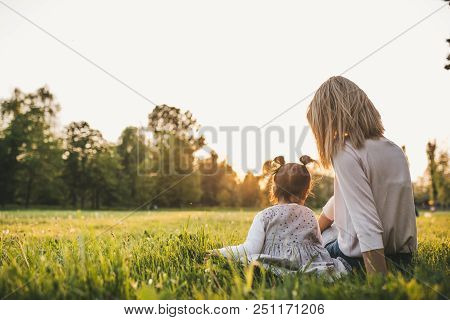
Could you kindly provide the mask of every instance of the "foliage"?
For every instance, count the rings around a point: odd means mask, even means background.
[[[307,198],[306,204],[308,207],[317,208],[322,208],[326,203],[334,194],[334,177],[330,175],[326,174],[321,174],[314,170],[311,171],[313,178],[312,180],[313,182],[312,194]]]
[[[246,207],[264,207],[269,205],[270,171],[264,168],[260,174],[249,172],[241,180],[229,164],[218,159],[218,155],[212,151],[207,159],[200,159],[196,153],[206,146],[205,138],[197,133],[200,126],[191,112],[165,105],[156,106],[149,114],[147,128],[125,127],[117,144],[106,141],[99,130],[92,128],[84,121],[70,123],[62,133],[57,132],[55,124],[60,107],[49,90],[44,87],[32,93],[23,93],[17,88],[10,98],[0,101],[0,206],[13,205],[27,206],[46,205],[79,208],[141,208],[207,206]],[[435,142],[430,142],[427,147],[429,166],[427,175],[414,185],[416,204],[433,202],[444,208],[449,205],[449,185],[448,152],[438,151]],[[313,195],[308,198],[306,205],[315,208],[321,208],[333,193],[333,176],[310,166],[314,182]],[[270,161],[265,161],[265,167],[270,167]]]
[[[205,145],[204,136],[196,136],[199,126],[196,120],[189,111],[183,112],[177,108],[165,105],[155,107],[149,115],[148,129],[152,136],[152,145],[158,150],[154,159],[156,171],[155,182],[156,194],[161,195],[152,202],[160,206],[180,207],[199,203],[201,197],[200,178],[198,171],[194,167],[194,153]],[[170,189],[170,194],[163,191]]]
[[[450,70],[450,53],[447,57],[448,64],[445,67],[445,69]],[[450,46],[450,39],[447,39],[447,42]],[[450,4],[450,0],[444,0],[445,2],[449,2],[449,6]]]
[[[436,142],[430,142],[432,141],[428,142],[426,151],[428,160],[428,172],[431,180],[430,191],[430,200],[433,204],[437,199],[437,193],[436,168],[436,160],[435,162],[436,154],[435,156],[436,150]]]
[[[41,195],[50,203],[55,202],[54,197],[58,195],[57,180],[61,167],[60,156],[58,156],[60,141],[54,134],[54,124],[56,115],[60,107],[54,100],[53,96],[45,86],[34,92],[25,94],[20,89],[15,89],[11,98],[7,100],[2,100],[0,106],[0,113],[2,121],[2,132],[0,136],[0,165],[2,169],[0,175],[0,204],[15,202],[23,203],[26,207]],[[43,194],[39,192],[41,186],[49,186],[53,180],[55,188],[47,188],[47,192]]]
[[[112,162],[111,154],[106,142],[99,131],[91,128],[87,122],[82,121],[80,122],[73,122],[66,127],[64,152],[62,156],[65,162],[63,176],[64,180],[67,184],[69,191],[71,202],[73,207],[78,207],[85,208],[86,202],[89,197],[92,203],[92,207],[96,208],[100,208],[100,198],[103,191],[115,182],[111,182],[115,169],[107,170],[117,165]]]
[[[260,177],[256,176],[251,172],[249,170],[245,176],[243,181],[240,187],[241,202],[241,206],[246,207],[257,207],[261,205],[263,195],[261,191],[260,184]]]
[[[152,159],[154,151],[146,140],[144,132],[136,127],[127,127],[121,134],[117,148],[117,153],[120,159],[121,169],[119,174],[121,181],[118,192],[121,198],[121,203],[125,206],[135,206],[144,202],[153,195],[151,191],[154,183],[151,178],[149,172],[156,170],[147,160]]]
[[[449,207],[450,203],[450,176],[449,157],[448,152],[441,152],[438,157],[436,169],[437,191],[437,201],[441,206],[445,208]]]
[[[427,145],[427,151],[428,165],[427,170],[424,176],[418,179],[414,185],[415,199],[418,204],[424,204],[445,209],[450,205],[450,169],[448,161],[449,156],[447,150],[443,150],[439,151],[435,141],[430,141]]]
[[[218,154],[212,151],[209,158],[198,160],[199,167],[199,171],[201,175],[201,187],[202,191],[201,204],[208,206],[215,206],[230,207],[239,205],[239,200],[237,176],[230,165],[223,161],[218,163]]]
[[[449,237],[450,213],[442,213],[418,217],[419,250],[412,266],[402,273],[393,268],[385,282],[380,279],[368,285],[363,274],[357,273],[331,283],[313,275],[297,274],[279,278],[252,265],[246,266],[220,258],[204,261],[205,252],[210,249],[240,242],[244,239],[254,215],[252,211],[222,211],[212,213],[204,211],[180,211],[140,212],[125,219],[127,212],[93,211],[4,211],[0,213],[0,297],[11,299],[246,299],[444,299],[450,294],[449,271],[450,246]]]

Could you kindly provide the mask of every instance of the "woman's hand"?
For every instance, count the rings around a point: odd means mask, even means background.
[[[380,274],[385,275],[387,274],[387,270],[386,261],[384,253],[384,249],[376,249],[378,250],[373,250],[365,252],[362,253],[362,254],[364,261],[367,274],[370,278],[371,275]]]

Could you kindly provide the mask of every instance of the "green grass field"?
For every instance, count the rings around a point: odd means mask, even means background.
[[[370,285],[361,273],[354,274],[330,283],[325,279],[313,275],[297,274],[280,278],[253,266],[245,266],[220,258],[204,261],[204,254],[209,249],[220,247],[225,244],[235,244],[243,240],[256,211],[174,211],[138,212],[125,219],[127,212],[98,211],[0,211],[0,298],[13,299],[255,299],[444,299],[450,295],[449,267],[450,249],[450,213],[440,213],[429,216],[422,216],[418,219],[419,247],[414,266],[402,273],[394,270],[385,281],[376,278]]]

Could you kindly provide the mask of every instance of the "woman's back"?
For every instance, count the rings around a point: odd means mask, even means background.
[[[361,248],[371,249],[384,248],[386,254],[399,253],[409,253],[416,250],[417,244],[415,214],[412,187],[407,161],[402,149],[389,140],[383,137],[378,139],[368,139],[362,148],[357,149],[347,142],[344,148],[332,159],[336,174],[335,185],[335,223],[340,230],[339,239],[339,244],[343,253],[351,257],[361,256]]]
[[[335,197],[328,202],[319,220],[323,231],[334,221],[339,233],[337,240],[327,246],[332,257],[341,257],[352,263],[361,263],[350,258],[363,258],[367,273],[387,273],[386,255],[390,255],[394,258],[409,261],[417,246],[414,203],[408,165],[402,150],[384,137],[385,130],[380,114],[365,92],[353,82],[341,76],[334,76],[325,81],[316,91],[307,111],[307,117],[316,141],[321,164],[326,168],[333,166],[335,173]]]

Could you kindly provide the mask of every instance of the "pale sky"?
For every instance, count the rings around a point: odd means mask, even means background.
[[[240,0],[214,1],[209,0],[181,1],[2,1],[10,6],[153,101],[191,110],[201,125],[213,127],[238,126],[240,131],[247,126],[260,126],[317,88],[328,76],[337,75],[445,3],[439,0],[327,1],[244,1]],[[369,96],[382,115],[388,138],[400,145],[406,145],[413,179],[423,173],[426,167],[425,146],[429,139],[436,138],[442,147],[448,148],[450,112],[450,72],[443,69],[450,48],[444,40],[450,37],[450,6],[443,9],[351,70],[345,75],[357,83]],[[72,121],[86,120],[109,140],[115,142],[126,125],[146,125],[147,114],[154,108],[150,103],[123,86],[5,7],[0,3],[0,97],[9,97],[14,87],[31,92],[46,83],[63,107],[59,116],[62,127]],[[237,171],[244,172],[243,157],[257,165],[265,157],[257,152],[250,134],[244,157],[237,132],[233,138],[231,162]],[[306,123],[305,111],[310,98],[271,123],[282,128],[288,137],[289,126],[296,128],[298,136]],[[294,151],[288,141],[280,144],[273,139],[268,156],[288,155]],[[222,159],[227,156],[225,133],[220,133],[217,142],[212,145]],[[309,131],[301,152],[316,156],[314,141]]]

